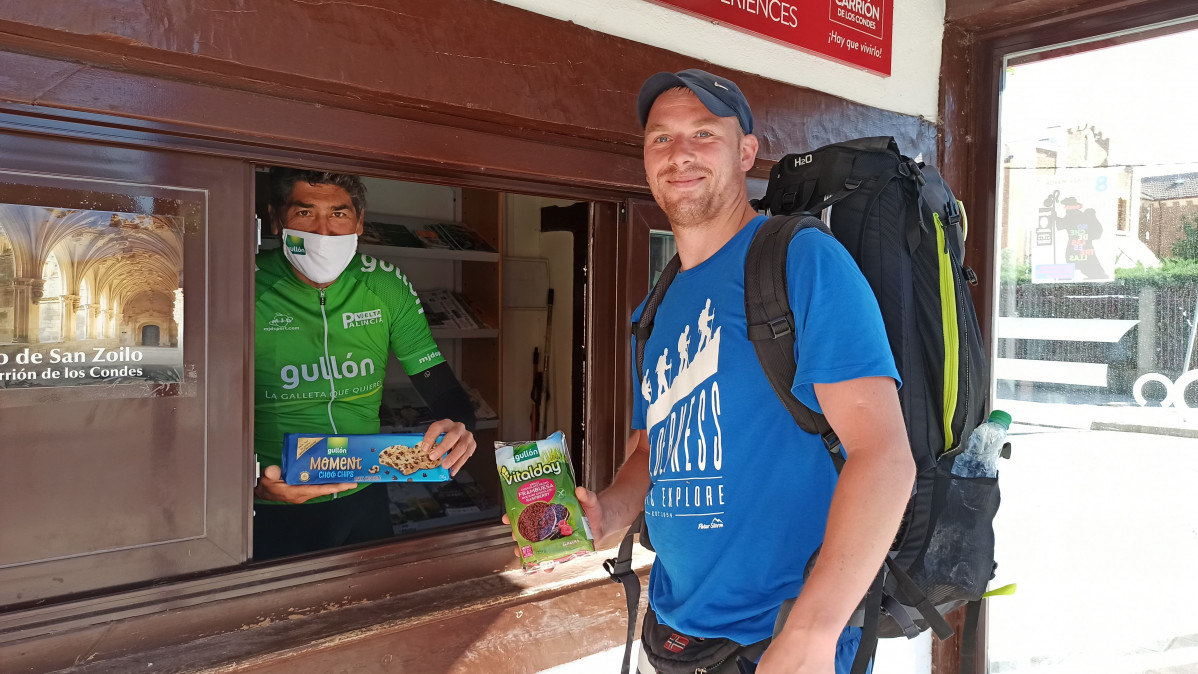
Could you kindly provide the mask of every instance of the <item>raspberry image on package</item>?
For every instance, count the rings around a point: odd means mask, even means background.
[[[537,530],[538,540],[548,540],[561,535],[559,528],[560,523],[567,521],[569,514],[568,510],[564,505],[558,504],[550,504],[538,521]]]

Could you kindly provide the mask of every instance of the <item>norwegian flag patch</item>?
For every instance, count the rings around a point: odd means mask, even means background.
[[[675,633],[664,643],[664,648],[672,652],[677,653],[681,652],[688,645],[690,640],[686,637]]]

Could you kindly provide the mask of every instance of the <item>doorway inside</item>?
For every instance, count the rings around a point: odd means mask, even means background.
[[[160,334],[160,328],[156,325],[147,325],[142,327],[141,336],[141,345],[154,347],[159,346]]]

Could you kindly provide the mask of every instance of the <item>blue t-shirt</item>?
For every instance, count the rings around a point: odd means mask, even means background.
[[[646,525],[657,554],[649,582],[649,600],[662,622],[699,638],[725,637],[746,645],[770,637],[781,602],[798,595],[809,558],[821,543],[837,475],[819,436],[802,431],[775,395],[747,338],[744,308],[744,264],[750,242],[764,218],[753,219],[716,253],[699,265],[679,273],[660,304],[644,355],[645,376],[635,397],[633,427],[649,430],[651,487],[645,501]],[[804,404],[819,412],[813,385],[873,376],[898,377],[876,300],[853,260],[835,239],[817,230],[804,230],[791,241],[788,256],[788,289],[795,320],[797,370],[792,390]]]

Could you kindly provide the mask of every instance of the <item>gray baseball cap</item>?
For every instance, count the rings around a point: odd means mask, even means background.
[[[643,84],[639,94],[637,107],[640,124],[644,129],[652,105],[661,94],[671,89],[684,87],[692,91],[710,112],[721,117],[736,117],[744,133],[750,135],[753,131],[753,116],[747,101],[738,86],[730,80],[716,76],[699,69],[689,69],[675,73],[660,72],[648,78]]]

